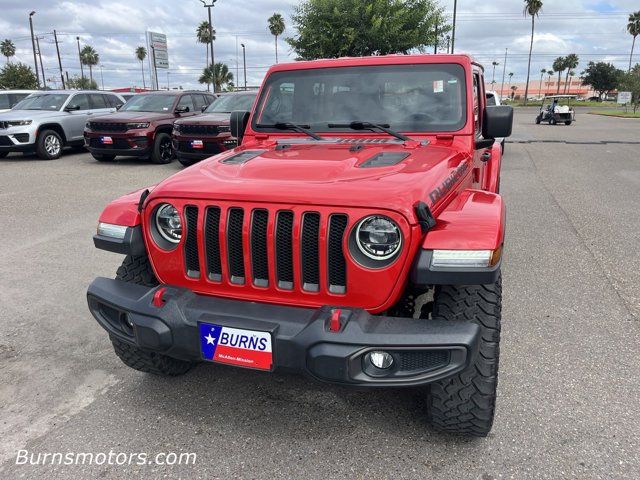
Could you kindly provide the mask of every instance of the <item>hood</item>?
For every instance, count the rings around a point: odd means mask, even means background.
[[[186,124],[191,125],[228,125],[230,122],[230,113],[206,113],[191,117],[178,120],[174,123],[182,125]]]
[[[454,175],[456,181],[469,177],[471,158],[458,152],[470,150],[435,144],[409,148],[401,144],[369,145],[354,150],[353,145],[324,143],[293,144],[281,149],[272,141],[270,145],[253,143],[205,160],[170,177],[156,187],[152,193],[153,197],[214,199],[259,202],[355,207],[367,206],[395,211],[403,214],[411,222],[414,218],[413,208],[417,201],[424,201],[433,208],[436,204],[430,200],[430,194]],[[371,158],[381,153],[395,153],[406,157],[397,163],[386,166],[369,166]],[[251,151],[256,156],[243,163],[223,163],[239,153]],[[447,188],[452,184],[449,179]]]
[[[17,110],[13,109],[0,113],[0,121],[7,120],[19,120],[40,119],[45,118],[58,117],[62,115],[69,115],[68,113],[59,111],[37,110]]]
[[[174,113],[170,112],[117,112],[100,117],[91,117],[91,121],[96,121],[110,123],[141,122],[151,122],[172,119],[176,118]]]

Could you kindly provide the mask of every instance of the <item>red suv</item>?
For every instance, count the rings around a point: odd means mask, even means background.
[[[231,112],[240,110],[245,111],[250,110],[258,92],[235,92],[222,94],[205,110],[203,115],[177,120],[174,124],[173,136],[176,155],[180,163],[186,166],[191,165],[199,161],[237,146],[237,139],[231,136],[229,122]]]
[[[273,372],[277,370],[301,372],[319,380],[345,386],[378,388],[419,387],[412,395],[425,395],[419,404],[435,428],[473,436],[486,436],[492,427],[496,399],[501,321],[501,267],[506,213],[499,190],[501,147],[494,139],[510,136],[514,111],[508,106],[487,106],[483,67],[465,55],[391,55],[291,63],[271,66],[251,112],[232,112],[231,132],[241,145],[177,173],[154,186],[121,197],[103,210],[94,240],[96,247],[126,255],[114,278],[97,278],[88,289],[88,305],[97,322],[106,330],[118,356],[128,367],[159,375],[180,375],[202,361]]]
[[[171,162],[175,155],[172,144],[171,136],[174,120],[199,113],[215,100],[214,95],[203,92],[167,91],[141,94],[133,97],[123,105],[118,112],[105,116],[93,118],[87,123],[84,131],[85,145],[95,159],[101,161],[111,161],[117,156],[130,156],[150,158],[153,163],[162,164]]]

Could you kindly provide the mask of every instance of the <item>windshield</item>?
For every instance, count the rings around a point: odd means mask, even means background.
[[[173,106],[177,96],[171,95],[151,94],[153,95],[137,95],[128,100],[119,111],[150,112],[169,112],[173,110]]]
[[[258,114],[253,117],[252,129],[259,131],[272,130],[265,127],[257,129],[256,124],[271,125],[278,123],[290,123],[307,125],[316,131],[329,131],[328,124],[337,123],[346,124],[357,121],[386,124],[395,131],[415,132],[456,131],[466,124],[466,103],[465,76],[463,67],[455,64],[424,64],[420,65],[395,65],[329,68],[276,72],[268,77],[257,107]]]
[[[60,110],[68,98],[69,94],[43,94],[39,95],[35,94],[28,97],[17,103],[13,108],[15,110],[39,110],[56,111]]]
[[[224,95],[215,100],[205,111],[207,113],[229,113],[240,110],[245,111],[250,111],[257,94],[238,94],[234,95]]]

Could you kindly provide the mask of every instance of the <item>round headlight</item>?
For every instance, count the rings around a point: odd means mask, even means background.
[[[182,236],[182,224],[180,216],[176,208],[170,204],[162,204],[156,211],[155,219],[157,230],[163,238],[172,243],[179,243]]]
[[[375,215],[363,219],[359,224],[356,231],[356,242],[361,252],[368,257],[375,260],[386,260],[397,254],[401,247],[402,241],[402,237],[400,229],[394,221],[385,216]]]

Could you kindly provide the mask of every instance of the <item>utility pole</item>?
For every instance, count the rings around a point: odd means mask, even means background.
[[[505,48],[505,55],[503,65],[502,82],[500,94],[501,100],[502,100],[504,86],[506,69],[507,59],[508,48]]]
[[[454,0],[453,21],[452,29],[451,44],[451,54],[455,53],[454,52],[455,40],[456,23],[457,7],[457,0]]]
[[[155,83],[154,88],[155,90],[159,90],[159,84],[157,72],[156,59],[155,52],[155,48],[152,44],[151,46],[152,54],[152,58],[154,73]]]
[[[45,89],[47,88],[45,71],[43,65],[41,52],[39,42],[39,37],[36,36],[36,43],[38,54],[40,64],[40,68],[42,72],[43,82],[43,88]]]
[[[247,88],[247,77],[246,58],[246,49],[244,44],[241,44],[243,51],[243,60],[244,80],[244,89],[246,92]]]
[[[56,30],[53,31],[54,36],[54,40],[55,42],[58,61],[63,90],[65,90],[66,89],[65,80],[63,72],[61,60],[59,47]]]
[[[84,81],[83,65],[82,60],[80,45],[79,39],[80,40],[79,36],[76,37],[77,43],[78,53],[79,57],[81,73],[81,79]]]
[[[437,54],[438,44],[438,21],[436,21],[435,26],[434,45],[434,54]]]
[[[214,5],[217,0],[210,0],[211,4],[207,4],[205,0],[200,0],[201,2],[208,11],[209,35],[210,45],[210,49],[212,72],[215,78],[215,62],[213,40],[213,34],[212,13],[211,11]],[[215,88],[216,90],[215,80],[212,85],[212,92],[216,93]]]
[[[32,18],[36,13],[35,11],[31,11],[29,15],[29,19],[32,45],[36,76],[37,80],[37,86],[39,90],[40,88],[39,71],[37,58],[36,55],[36,46],[35,42],[33,26],[33,22]]]

